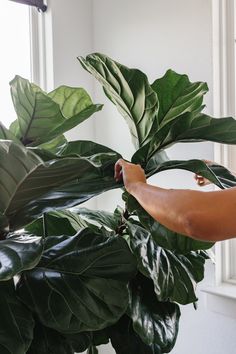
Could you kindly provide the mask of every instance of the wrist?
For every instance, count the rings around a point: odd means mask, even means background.
[[[134,196],[136,195],[138,190],[144,185],[147,183],[145,182],[137,181],[139,182],[135,182],[129,183],[126,187],[126,191],[127,189],[128,193]]]

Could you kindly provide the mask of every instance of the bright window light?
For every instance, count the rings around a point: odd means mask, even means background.
[[[16,115],[13,106],[10,93],[9,83],[14,77],[17,74],[25,78],[30,79],[31,74],[30,55],[30,35],[29,12],[28,6],[17,4],[8,0],[1,0],[0,23],[1,54],[0,59],[0,95],[1,99],[0,110],[0,121],[7,127],[9,127],[10,123],[16,119]]]

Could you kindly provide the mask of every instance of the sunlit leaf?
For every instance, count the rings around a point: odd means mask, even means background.
[[[131,69],[114,61],[110,58],[102,54],[96,53],[90,55],[85,58],[79,57],[79,59],[83,67],[93,75],[103,86],[105,92],[108,97],[117,107],[120,112],[128,123],[134,144],[137,148],[142,146],[150,140],[150,132],[156,124],[156,116],[158,109],[158,99],[156,94],[148,82],[146,75],[137,69]]]
[[[35,85],[17,75],[10,83],[13,102],[17,116],[17,121],[13,122],[10,129],[15,136],[25,145],[37,146],[50,141],[76,126],[97,111],[101,110],[102,106],[93,104],[90,97],[83,88],[75,88],[64,86],[59,87],[52,92],[48,94]]]

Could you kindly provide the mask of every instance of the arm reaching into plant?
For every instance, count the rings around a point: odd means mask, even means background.
[[[115,180],[120,181],[122,177],[126,190],[135,197],[142,207],[156,220],[171,230],[185,235],[192,238],[208,241],[218,241],[236,237],[236,221],[235,217],[236,209],[236,188],[231,188],[226,190],[207,192],[188,190],[165,189],[147,184],[144,172],[141,167],[120,159],[115,166]]]

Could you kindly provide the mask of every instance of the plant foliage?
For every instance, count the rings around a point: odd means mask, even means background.
[[[117,207],[115,211],[91,210],[79,207],[81,203],[108,190],[124,187],[122,183],[116,183],[113,177],[114,164],[121,156],[118,152],[92,141],[68,141],[63,134],[100,110],[103,106],[93,103],[85,89],[62,86],[49,93],[42,91],[39,87],[16,75],[10,84],[13,102],[17,117],[8,129],[0,124],[0,200],[0,310],[1,315],[0,354],[72,354],[76,352],[98,353],[97,346],[111,342],[117,354],[160,354],[170,352],[175,344],[178,333],[180,314],[179,304],[195,303],[197,299],[195,291],[197,283],[203,279],[206,251],[212,244],[191,239],[168,229],[156,221],[142,209],[135,199],[123,190],[124,207]],[[136,151],[130,160],[142,165],[148,177],[165,170],[182,169],[201,174],[220,188],[229,188],[236,185],[236,179],[227,169],[218,165],[208,166],[201,160],[179,161],[170,161],[164,149],[178,142],[198,142],[206,140],[228,144],[236,144],[236,121],[232,118],[213,118],[203,113],[203,97],[208,89],[206,84],[201,82],[191,83],[187,76],[168,70],[163,77],[150,84],[146,75],[137,69],[130,69],[101,54],[93,54],[78,60],[102,85],[105,93],[128,123]]]

